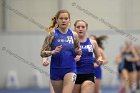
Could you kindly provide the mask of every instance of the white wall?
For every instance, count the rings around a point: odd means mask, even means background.
[[[117,28],[125,30],[125,29],[130,30],[128,29],[136,30],[140,29],[140,25],[139,27],[140,21],[139,17],[140,13],[140,9],[139,11],[140,5],[139,7],[140,1],[138,0],[40,0],[5,0],[8,6],[10,6],[15,10],[10,10],[7,6],[6,11],[6,29],[9,31],[28,31],[45,30],[41,28],[35,24],[28,20],[33,19],[38,23],[44,26],[48,26],[50,22],[50,20],[60,8],[69,10],[71,14],[72,18],[71,19],[73,24],[75,20],[79,19],[83,19],[87,21],[89,24],[89,30],[110,30],[110,28],[100,21],[98,20],[102,18],[103,19],[107,22],[117,27]],[[98,19],[91,16],[92,15],[86,14],[87,12],[93,15],[98,17]],[[26,17],[21,16],[21,14],[28,17],[29,19],[25,18]],[[19,12],[17,15],[14,11]],[[81,6],[81,10],[77,7]],[[75,3],[75,5],[72,4]],[[85,10],[86,12],[86,13],[84,12]]]
[[[3,23],[2,25],[3,19],[3,12],[2,1],[0,0],[0,31],[3,31],[1,30],[3,25]]]
[[[136,29],[140,29],[140,0],[133,0],[134,2],[133,3],[133,7],[132,5],[133,12],[132,13],[133,17],[132,20],[133,18],[132,22],[133,20],[132,25],[132,29]],[[140,30],[139,30],[139,31],[140,31]]]
[[[10,70],[15,70],[17,73],[19,77],[19,79],[20,87],[24,88],[29,87],[31,86],[32,82],[31,80],[33,72],[36,71],[42,72],[41,75],[43,79],[43,85],[44,87],[48,87],[49,85],[49,75],[47,75],[47,73],[49,74],[49,67],[43,67],[41,61],[42,61],[40,56],[40,52],[42,45],[43,42],[46,35],[45,33],[32,33],[30,34],[25,32],[23,33],[17,33],[19,32],[12,33],[8,32],[6,33],[0,33],[0,88],[6,87],[5,86],[6,76]],[[11,55],[9,51],[13,52],[12,53]],[[44,72],[41,71],[43,70]],[[28,64],[27,62],[28,60]],[[21,59],[22,58],[24,59]],[[45,73],[46,72],[46,75]]]
[[[83,11],[76,7],[80,6],[83,10],[84,9],[89,12],[98,17],[99,19],[102,18],[108,22],[112,24],[121,29],[124,29],[125,27],[125,20],[123,19],[124,15],[124,10],[122,9],[126,8],[124,6],[124,2],[121,0],[71,0],[65,1],[67,0],[62,0],[63,2],[63,7],[61,8],[67,9],[71,12],[72,16],[72,22],[76,21],[74,20],[81,19],[86,20],[89,24],[89,30],[109,30],[109,28],[105,25],[99,21],[95,18],[83,12]],[[75,3],[75,5],[72,4]]]
[[[6,8],[6,30],[11,31],[32,31],[36,30],[34,31],[40,30],[38,31],[45,30],[38,27],[33,21],[33,23],[30,21],[28,20],[33,19],[38,23],[44,26],[48,26],[50,24],[51,20],[50,20],[55,14],[58,9],[58,0],[6,0],[7,4],[7,6],[11,6],[12,9],[15,9],[13,10],[8,9],[10,8]],[[13,11],[17,11],[18,12],[17,14]],[[27,18],[23,17],[25,16],[29,17]],[[19,14],[20,13],[22,14]]]
[[[39,55],[39,52],[46,34],[42,31],[45,29],[39,27],[39,25],[48,26],[50,22],[50,20],[60,8],[69,10],[71,14],[72,27],[75,20],[79,19],[83,19],[89,23],[89,35],[92,34],[99,35],[104,34],[109,36],[109,38],[105,43],[105,51],[109,59],[109,63],[106,65],[111,69],[116,70],[116,65],[114,65],[114,59],[121,45],[127,37],[126,38],[127,34],[123,35],[122,35],[109,27],[100,21],[98,19],[102,18],[107,22],[113,25],[119,29],[122,29],[127,31],[127,33],[134,34],[134,37],[138,38],[137,42],[134,42],[139,44],[140,42],[140,17],[139,19],[140,13],[140,7],[139,5],[140,1],[138,0],[4,0],[7,4],[5,20],[6,20],[6,31],[8,32],[3,33],[2,31],[0,34],[0,50],[3,46],[12,51],[31,63],[33,63],[38,66],[45,71],[49,72],[49,67],[45,68],[43,67],[41,63],[41,59]],[[30,80],[31,76],[31,75],[35,69],[30,65],[25,63],[9,54],[4,51],[1,50],[0,54],[0,88],[5,87],[5,78],[9,70],[16,70],[18,73],[21,86],[22,87],[26,87],[30,86],[31,82]],[[108,71],[103,69],[104,73],[103,84],[108,86],[111,82],[115,82],[115,79],[116,75],[112,74]],[[43,73],[42,76],[44,81],[44,85],[46,88],[49,84],[49,76],[46,77]],[[0,29],[2,25],[3,24],[1,20],[3,19],[2,15],[1,4],[0,7]],[[31,23],[31,18],[35,20],[32,20],[38,22],[39,24]],[[90,15],[85,14],[87,13],[90,14]],[[97,18],[94,17],[96,16]]]

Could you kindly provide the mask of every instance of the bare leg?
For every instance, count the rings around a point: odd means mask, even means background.
[[[133,93],[136,93],[137,83],[137,72],[136,71],[129,73],[130,77],[130,79],[131,83],[129,84],[131,84]]]
[[[52,85],[50,81],[50,93],[55,93]]]
[[[95,93],[100,93],[101,85],[100,87],[101,83],[100,85],[101,81],[100,79],[96,79],[95,82]]]
[[[86,82],[85,80],[81,86],[81,93],[94,93],[94,89],[95,85],[92,81],[88,81],[88,79]]]
[[[63,85],[63,84],[62,80],[57,81],[51,80],[51,83],[54,89],[54,92],[57,93],[62,93]]]
[[[71,93],[80,93],[81,91],[80,92],[81,88],[81,84],[75,84],[73,90],[73,92]]]
[[[140,88],[140,71],[138,71],[137,78],[138,84],[139,90]]]
[[[76,74],[74,73],[68,73],[64,76],[63,87],[62,93],[72,93],[75,83],[76,78]]]
[[[130,81],[129,78],[128,71],[124,69],[122,72],[124,80],[125,80],[125,93],[129,93],[129,85]]]
[[[120,80],[119,79],[120,83],[119,88],[119,93],[122,93],[124,86],[123,82],[124,84],[124,80],[122,74],[122,73],[119,74]]]

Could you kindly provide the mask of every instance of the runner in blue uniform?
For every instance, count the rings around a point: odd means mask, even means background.
[[[51,56],[50,69],[50,77],[52,85],[54,89],[55,93],[72,93],[72,92],[76,78],[76,72],[77,74],[76,67],[76,63],[75,59],[74,59],[76,55],[81,55],[82,53],[81,49],[80,48],[80,44],[78,40],[78,36],[76,32],[74,32],[70,29],[68,28],[70,23],[70,13],[66,10],[62,10],[58,11],[54,18],[51,20],[53,21],[52,25],[48,28],[49,32],[49,33],[44,42],[41,52],[41,57],[43,57],[43,64],[48,64],[48,61],[46,57],[47,57]]]
[[[86,37],[86,33],[88,28],[88,24],[83,20],[77,20],[74,25],[75,27],[75,29],[74,29],[77,33],[79,37],[80,44],[82,51],[82,55],[80,56],[76,56],[75,60],[77,61],[77,78],[75,83],[75,87],[74,88],[73,93],[93,93],[94,91],[94,82],[95,84],[93,72],[94,70],[94,61],[96,61],[99,66],[103,61],[100,54],[98,50],[98,46],[95,40],[92,40]],[[96,60],[95,57],[93,57],[93,53],[96,57]]]
[[[102,71],[101,66],[98,66],[95,62],[94,66],[95,68],[94,73],[96,78],[95,81],[95,93],[101,93],[101,83],[102,75]],[[96,37],[98,36],[92,35],[91,34],[90,39],[91,39],[96,41],[99,47],[99,50],[102,57],[104,61],[103,65],[107,63],[107,58],[104,52],[103,42],[101,42],[107,38],[108,37],[103,35],[103,36]]]

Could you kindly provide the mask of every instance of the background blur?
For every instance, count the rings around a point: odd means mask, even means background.
[[[51,19],[59,9],[67,9],[71,14],[71,28],[73,29],[74,22],[78,19],[82,19],[88,22],[89,26],[88,31],[88,35],[93,34],[98,36],[103,35],[107,35],[108,39],[104,42],[105,52],[107,56],[109,61],[107,65],[103,69],[103,74],[102,85],[106,87],[114,87],[118,86],[117,70],[117,66],[114,62],[115,58],[119,51],[120,46],[122,45],[126,39],[131,40],[133,44],[140,44],[140,0],[0,0],[0,89],[7,88],[8,86],[7,84],[9,75],[17,77],[17,79],[12,81],[17,83],[19,88],[32,88],[38,86],[41,88],[49,88],[49,67],[43,67],[41,62],[40,51],[42,45],[46,35],[48,34],[45,31],[45,27],[49,25],[51,21]]]

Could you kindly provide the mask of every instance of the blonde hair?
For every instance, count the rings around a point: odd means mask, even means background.
[[[80,22],[84,22],[86,26],[87,29],[88,27],[88,23],[86,21],[82,20],[76,20],[74,24],[74,27],[76,27],[77,23]]]

